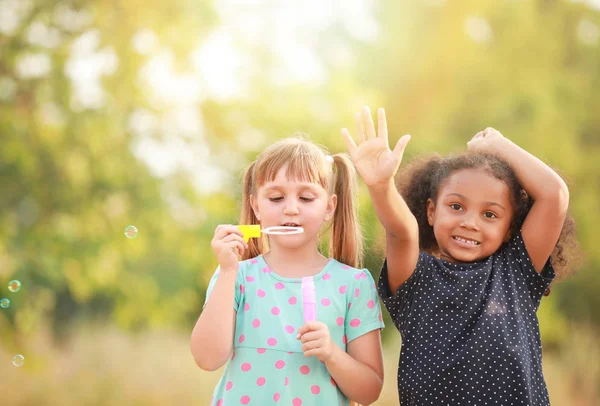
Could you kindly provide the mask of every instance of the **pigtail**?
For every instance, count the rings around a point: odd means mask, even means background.
[[[334,154],[334,180],[333,191],[337,196],[337,206],[333,216],[332,227],[332,233],[330,239],[330,255],[340,262],[356,268],[362,267],[363,255],[363,247],[362,234],[358,218],[356,197],[357,195],[357,178],[355,169],[350,160],[345,154]]]
[[[250,203],[250,197],[253,191],[254,173],[254,169],[256,164],[255,160],[246,170],[243,176],[242,208],[239,224],[248,225],[260,224],[260,223],[253,210]],[[267,245],[264,236],[259,238],[253,238],[249,239],[248,244],[249,248],[242,253],[242,260],[245,260],[253,258],[267,251]]]
[[[427,214],[427,201],[430,199],[435,202],[437,196],[435,188],[436,180],[441,164],[442,159],[439,155],[434,155],[414,160],[404,169],[398,175],[396,181],[396,185],[401,195],[405,201],[408,207],[417,220],[419,231],[419,246],[420,250],[432,253],[437,250],[438,246],[434,236],[433,227],[429,225]]]

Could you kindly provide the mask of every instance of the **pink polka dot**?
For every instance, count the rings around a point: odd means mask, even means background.
[[[342,336],[342,340],[343,344],[347,344],[348,342],[347,336],[345,334]]]
[[[221,398],[218,402],[217,400],[216,406],[221,406],[223,405],[223,401]]]
[[[279,315],[280,313],[280,309],[276,306],[271,309],[271,313],[274,315]]]
[[[354,296],[357,297],[360,295],[360,288],[356,288],[355,291]]]
[[[350,269],[350,267],[346,265],[344,265],[340,268],[345,269]]]
[[[245,339],[245,335],[243,334],[241,334],[239,338],[239,342],[242,343],[243,343]]]
[[[325,298],[321,300],[321,304],[324,306],[329,306],[331,303],[330,299],[326,298]]]
[[[342,326],[344,322],[344,318],[342,317],[338,317],[336,320],[336,322],[338,326]]]
[[[261,324],[259,319],[255,318],[252,322],[253,327],[257,328],[257,327],[261,326],[259,325]]]
[[[280,290],[284,289],[284,284],[282,282],[278,282],[273,286],[277,289]]]
[[[329,273],[325,273],[327,274],[324,274],[322,278],[323,280],[327,280],[331,279],[331,275]]]
[[[259,377],[256,382],[258,386],[262,386],[266,383],[266,379],[263,377]]]
[[[354,327],[358,327],[361,323],[360,319],[354,319],[350,321],[350,326]]]
[[[267,344],[270,346],[275,346],[277,344],[277,340],[274,338],[270,338],[267,340]]]
[[[233,386],[233,383],[230,381],[229,380],[226,384],[226,387],[225,387],[227,391],[231,390]]]
[[[266,293],[262,289],[258,289],[257,291],[257,295],[262,298],[263,297],[265,297]]]
[[[279,361],[276,361],[275,366],[277,369],[281,369],[285,367],[285,361],[281,360],[277,360]]]
[[[361,277],[362,273],[356,273],[354,276],[356,280],[359,280]]]
[[[277,402],[278,402],[280,398],[280,394],[279,393],[275,393],[273,397],[274,401]]]
[[[269,269],[271,268],[265,267],[262,269],[263,273],[267,274],[273,272]]]
[[[367,303],[367,307],[371,309],[375,306],[375,302],[373,300],[369,300]]]
[[[236,355],[236,351],[234,350],[233,350],[231,358],[231,360],[235,360],[234,359]]]
[[[251,282],[255,281],[255,278],[254,277],[249,275],[250,276],[246,276],[246,278],[245,278],[247,282]]]
[[[288,386],[290,381],[289,382],[289,378],[287,377],[285,377],[284,384],[284,386]]]
[[[247,311],[251,308],[250,307],[249,303],[245,303],[244,308],[245,311]]]
[[[350,301],[348,304],[348,308],[349,310],[352,304]]]
[[[295,406],[301,406],[303,403],[301,399],[299,398],[294,398],[292,401],[292,405]]]
[[[259,261],[255,259],[251,259],[248,261],[252,264],[255,264]]]
[[[244,404],[249,404],[250,402],[250,397],[246,395],[245,395],[240,398],[240,403],[246,405]]]
[[[312,386],[311,387],[311,392],[316,395],[320,393],[320,387],[318,385],[314,385]]]
[[[240,284],[240,291],[243,295],[245,292],[245,288],[243,284]]]
[[[266,348],[257,348],[257,353],[262,354],[266,352]]]
[[[293,296],[288,299],[289,304],[294,305],[297,303],[297,298]]]
[[[285,330],[286,332],[291,334],[292,333],[296,330],[295,329],[294,327],[290,325],[286,325],[285,328]]]
[[[341,294],[345,294],[347,286],[346,288],[346,285],[342,285],[339,289],[339,291]]]
[[[243,363],[241,366],[242,371],[247,372],[251,370],[251,368],[252,368],[250,363]]]
[[[379,317],[379,321],[383,321],[382,316],[382,315],[380,312],[378,319]]]
[[[310,371],[310,368],[308,366],[304,365],[300,367],[300,371],[303,375],[307,375]]]

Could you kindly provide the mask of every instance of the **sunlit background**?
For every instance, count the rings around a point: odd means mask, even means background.
[[[203,304],[206,286],[217,264],[209,245],[216,224],[238,222],[241,171],[265,146],[282,137],[302,131],[334,152],[345,151],[339,128],[353,128],[353,113],[365,105],[386,107],[392,143],[405,133],[413,134],[404,160],[426,152],[446,153],[464,148],[471,136],[489,125],[559,169],[570,185],[571,205],[585,257],[580,272],[556,284],[539,311],[544,351],[544,369],[553,405],[600,405],[600,252],[595,244],[600,238],[600,5],[599,0],[382,0],[378,1],[304,0],[143,0],[0,0],[0,405],[208,405],[220,372],[206,373],[196,368],[189,349],[189,336]],[[382,260],[382,234],[365,189],[361,189],[361,216],[368,241],[366,266],[377,277]],[[386,363],[386,383],[378,405],[397,405],[396,370],[400,341],[388,317],[383,337]]]

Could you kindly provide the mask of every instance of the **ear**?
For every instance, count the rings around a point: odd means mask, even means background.
[[[427,216],[428,224],[433,227],[435,215],[435,205],[431,198],[430,197],[427,201]]]
[[[258,220],[260,220],[260,215],[258,210],[258,206],[255,199],[254,195],[250,195],[250,204],[255,215]]]
[[[325,215],[324,220],[326,222],[330,220],[333,216],[335,212],[335,210],[337,206],[337,195],[333,194],[329,197],[328,201]]]

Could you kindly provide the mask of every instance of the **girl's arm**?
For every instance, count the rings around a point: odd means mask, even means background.
[[[386,119],[384,110],[380,108],[378,112],[378,125],[379,135],[376,134],[370,111],[367,106],[356,116],[358,136],[358,147],[347,130],[343,129],[342,134],[346,142],[351,158],[369,190],[377,216],[386,231],[386,251],[388,274],[388,282],[392,293],[412,275],[417,263],[419,252],[418,226],[415,218],[394,185],[394,177],[400,164],[405,147],[410,139],[408,135],[403,136],[398,142],[393,151],[389,148]]]
[[[191,338],[191,350],[197,365],[204,370],[213,371],[225,364],[232,351],[235,328],[236,312],[234,308],[235,294],[235,285],[239,266],[238,257],[247,246],[243,239],[243,235],[237,227],[230,225],[219,225],[216,230],[211,245],[219,261],[220,269],[215,285],[207,302],[193,330]]]
[[[315,356],[324,363],[339,389],[350,399],[363,405],[370,405],[379,398],[383,384],[383,362],[379,329],[373,330],[348,343],[346,352],[330,340],[329,330],[325,324],[314,321],[306,324],[299,328],[298,332],[303,344],[304,356]]]
[[[560,176],[546,164],[505,137],[492,127],[487,129],[475,135],[468,145],[470,150],[484,150],[498,155],[510,164],[522,186],[531,197],[534,202],[522,226],[522,237],[535,270],[540,273],[552,252],[559,238],[568,209],[569,199],[568,187]]]

